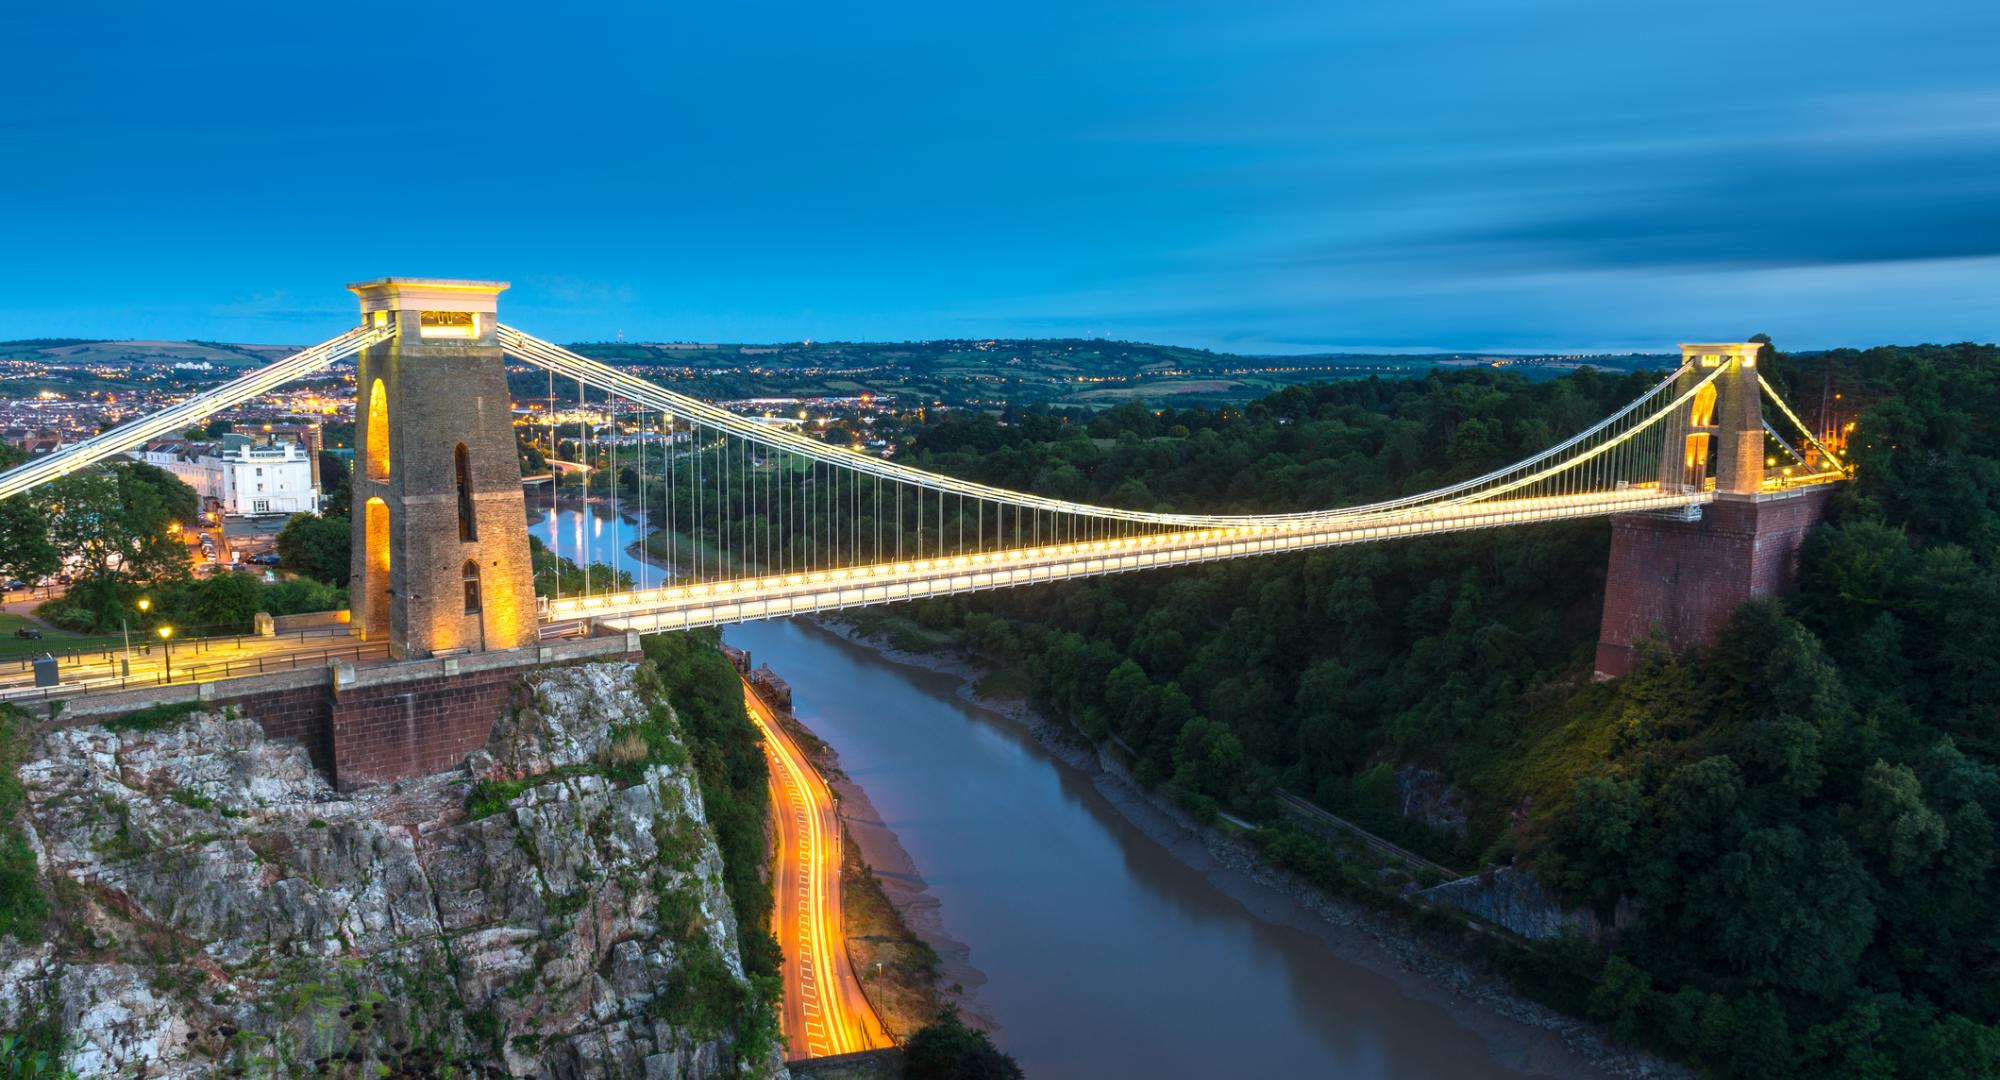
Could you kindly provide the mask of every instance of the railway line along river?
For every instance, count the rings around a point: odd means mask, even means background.
[[[936,906],[936,919],[985,979],[968,991],[968,1007],[997,1024],[996,1040],[1035,1078],[1126,1076],[1412,1078],[1600,1075],[1548,1030],[1517,1022],[1408,971],[1373,937],[1320,920],[1286,895],[1219,867],[1196,846],[1138,824],[1084,772],[1055,759],[1018,723],[960,698],[958,677],[901,664],[808,622],[783,621],[729,626],[724,638],[776,669],[792,685],[798,717],[839,752],[843,768],[908,854]]]

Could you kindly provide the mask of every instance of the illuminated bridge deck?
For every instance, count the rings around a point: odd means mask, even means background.
[[[1627,513],[1689,513],[1716,498],[1712,492],[1663,494],[1651,487],[1634,487],[1619,491],[1425,508],[1304,527],[1232,528],[1156,534],[781,575],[558,600],[549,605],[552,620],[586,620],[600,626],[646,632],[683,629],[1102,575],[1368,542]]]

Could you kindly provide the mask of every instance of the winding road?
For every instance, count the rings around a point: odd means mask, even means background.
[[[774,867],[775,906],[772,926],[785,954],[781,1018],[789,1059],[796,1060],[851,1053],[894,1044],[862,992],[848,958],[841,904],[842,830],[831,791],[761,698],[745,683],[747,713],[765,739],[778,854]]]

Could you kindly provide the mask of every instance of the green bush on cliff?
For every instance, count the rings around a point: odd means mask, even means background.
[[[163,703],[107,719],[102,724],[107,730],[120,733],[164,731],[182,725],[195,713],[202,710],[202,704],[195,702]]]
[[[25,794],[18,772],[27,741],[27,719],[13,706],[0,706],[0,934],[25,941],[38,940],[49,909],[41,888],[34,854],[19,820],[25,811]]]
[[[740,951],[749,986],[729,981],[745,995],[728,1006],[736,1022],[736,1053],[745,1061],[762,1056],[777,1032],[775,1007],[782,954],[769,929],[773,900],[766,878],[768,775],[763,751],[745,709],[741,682],[718,648],[719,632],[704,630],[646,636],[642,645],[652,671],[641,668],[640,692],[652,700],[664,695],[678,717],[680,739],[695,770],[708,818],[724,863],[723,884],[737,917]],[[672,1009],[700,1017],[722,1008],[720,998],[738,993],[707,985],[699,969],[689,976],[695,980],[671,991]],[[650,729],[666,722],[658,714],[635,733],[651,742],[667,735]]]

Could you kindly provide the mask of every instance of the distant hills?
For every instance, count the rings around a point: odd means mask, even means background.
[[[104,340],[51,338],[0,341],[0,359],[41,361],[51,363],[83,365],[114,364],[164,364],[206,362],[222,366],[245,366],[267,363],[296,351],[303,346],[220,343],[200,341],[126,340]]]
[[[714,399],[888,395],[911,401],[933,400],[980,407],[1033,404],[1104,406],[1133,399],[1183,406],[1237,404],[1290,385],[1344,378],[1408,378],[1442,367],[1502,367],[1532,378],[1553,378],[1585,364],[1614,371],[1659,367],[1674,359],[1665,355],[1529,356],[1465,353],[1402,355],[1353,353],[1257,357],[1166,345],[1093,339],[955,339],[912,342],[682,343],[594,342],[572,346],[588,356],[635,369],[692,394]],[[300,346],[196,341],[51,339],[0,341],[0,362],[42,385],[52,382],[96,383],[121,366],[174,367],[191,384],[275,360]],[[517,394],[534,398],[537,376],[523,370],[515,378]],[[71,368],[72,372],[20,370],[43,365]]]

